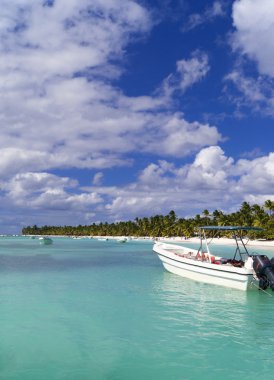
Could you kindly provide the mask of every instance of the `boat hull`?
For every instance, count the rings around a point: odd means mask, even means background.
[[[43,237],[44,238],[39,238],[40,244],[47,245],[49,245],[53,243],[52,239]]]
[[[163,265],[166,270],[174,274],[193,280],[201,282],[245,291],[253,287],[255,288],[255,282],[253,270],[245,268],[237,268],[232,266],[212,264],[212,263],[186,258],[172,252],[165,248],[165,244],[155,244],[153,249],[157,254]]]

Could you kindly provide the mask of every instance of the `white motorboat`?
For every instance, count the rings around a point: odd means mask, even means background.
[[[53,243],[53,240],[51,238],[47,237],[39,237],[39,240],[40,244],[49,245]]]
[[[247,289],[255,288],[264,290],[270,287],[274,292],[274,258],[270,260],[264,255],[249,253],[242,237],[242,231],[261,231],[261,229],[252,227],[224,226],[206,226],[200,228],[200,245],[198,250],[183,246],[158,242],[154,244],[153,248],[162,262],[165,269],[170,272],[196,281],[228,287],[246,291]],[[216,256],[211,253],[209,248],[210,242],[205,232],[210,230],[214,232],[227,230],[233,232],[236,245],[235,255],[231,260],[220,256]]]
[[[127,242],[127,238],[125,237],[121,237],[116,239],[118,243],[126,243]]]

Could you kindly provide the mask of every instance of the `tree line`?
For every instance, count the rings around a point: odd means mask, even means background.
[[[44,226],[38,227],[37,225],[24,227],[22,230],[22,235],[54,235],[77,236],[134,236],[138,237],[142,236],[159,237],[184,236],[187,238],[197,235],[197,227],[208,225],[221,226],[249,226],[263,228],[263,231],[257,232],[249,232],[249,238],[255,238],[274,239],[274,201],[268,200],[263,205],[255,204],[252,205],[244,201],[238,211],[227,214],[220,210],[216,210],[211,212],[206,209],[201,213],[192,218],[179,218],[173,210],[166,215],[157,215],[149,217],[137,218],[133,221],[123,221],[112,223],[94,223],[90,225],[66,226]],[[229,236],[229,231],[224,231],[218,236]]]

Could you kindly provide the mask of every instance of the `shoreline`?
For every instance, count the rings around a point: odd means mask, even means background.
[[[20,235],[22,236],[29,237],[36,236],[34,237],[45,236],[49,236],[55,238],[65,238],[63,237],[78,239],[86,238],[89,239],[101,239],[118,240],[122,238],[126,238],[130,241],[158,241],[172,243],[194,243],[199,244],[201,238],[197,237],[187,238],[177,236],[171,237],[159,237],[139,236],[141,237],[133,236],[110,236],[112,235],[104,236],[77,236],[55,235]],[[246,246],[251,247],[274,248],[274,240],[252,240],[243,238],[243,241]],[[220,245],[235,245],[235,241],[234,238],[224,238],[220,238],[207,239],[211,244]]]
[[[244,238],[243,241],[246,246],[253,247],[257,247],[274,248],[274,240],[252,240]],[[157,241],[163,241],[171,243],[185,243],[183,242],[190,243],[197,243],[197,245],[200,241],[200,238],[196,237],[192,238],[171,237],[169,238],[157,238]],[[211,244],[220,245],[235,245],[235,240],[232,238],[212,238],[214,239],[209,239],[207,240],[211,242]]]

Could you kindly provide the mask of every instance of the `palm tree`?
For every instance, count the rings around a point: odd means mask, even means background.
[[[39,227],[36,225],[24,227],[21,232],[24,234],[44,234],[48,235],[52,234],[67,235],[129,235],[142,236],[146,235],[151,236],[173,236],[175,235],[194,236],[195,228],[204,224],[208,225],[210,218],[210,212],[206,209],[200,214],[198,214],[193,218],[186,219],[178,218],[173,210],[166,215],[157,215],[150,217],[136,218],[135,221],[129,221],[110,223],[106,222],[97,224],[72,226],[43,226]],[[257,234],[254,233],[254,237],[264,237],[269,239],[274,237],[274,201],[266,200],[263,206],[257,204],[251,205],[247,202],[243,202],[239,211],[234,212],[230,214],[224,214],[222,211],[216,210],[212,213],[213,223],[219,225],[240,225],[261,227],[265,230]],[[269,210],[268,214],[265,209]]]
[[[255,204],[252,206],[253,222],[253,226],[255,227],[259,227],[263,228],[267,222],[269,218],[268,214],[265,213],[264,208],[257,204]]]
[[[205,224],[208,225],[208,223],[210,220],[210,213],[206,208],[202,213],[203,216],[204,214]]]
[[[240,209],[238,213],[239,215],[239,220],[242,225],[252,226],[252,209],[249,203],[245,201],[242,204]]]
[[[219,210],[215,210],[212,214],[213,218],[213,224],[220,225],[220,226],[225,224],[225,216],[223,212]]]
[[[274,211],[274,202],[270,200],[266,200],[264,204],[264,206],[268,211],[269,209],[269,215],[272,216]]]

